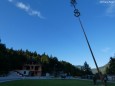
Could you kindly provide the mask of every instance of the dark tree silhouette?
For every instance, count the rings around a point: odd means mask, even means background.
[[[106,69],[107,74],[111,75],[115,75],[115,57],[111,57],[109,63],[109,65]]]

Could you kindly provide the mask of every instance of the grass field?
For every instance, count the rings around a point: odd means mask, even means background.
[[[93,81],[89,81],[75,80],[19,80],[15,81],[12,81],[8,82],[0,83],[0,86],[94,86],[92,82]],[[108,83],[107,86],[115,86],[115,83]],[[96,86],[102,86],[99,82]]]

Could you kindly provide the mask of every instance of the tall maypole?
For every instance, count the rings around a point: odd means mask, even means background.
[[[76,8],[76,4],[77,4],[76,0],[71,0],[71,2],[70,2],[74,8],[74,16],[78,18],[81,28],[86,40],[88,46],[93,59],[97,70],[100,76],[101,81],[102,79],[102,74],[101,74],[98,66],[94,55],[91,47],[87,36],[84,28],[80,18],[80,11]]]

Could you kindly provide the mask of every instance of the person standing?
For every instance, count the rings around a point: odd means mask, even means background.
[[[97,78],[95,74],[93,77],[93,83],[95,86],[97,82]]]
[[[104,77],[103,82],[104,80],[104,85],[107,86],[107,75],[105,73]]]

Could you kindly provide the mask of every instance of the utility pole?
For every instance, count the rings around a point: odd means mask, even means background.
[[[76,4],[77,4],[76,0],[71,0],[70,2],[74,8],[74,16],[78,18],[81,28],[86,40],[88,46],[93,59],[97,70],[100,76],[101,81],[102,79],[102,74],[101,74],[98,66],[94,55],[91,47],[87,36],[84,28],[80,18],[80,13],[78,9],[76,8]],[[102,82],[103,82],[103,81],[102,80]]]

